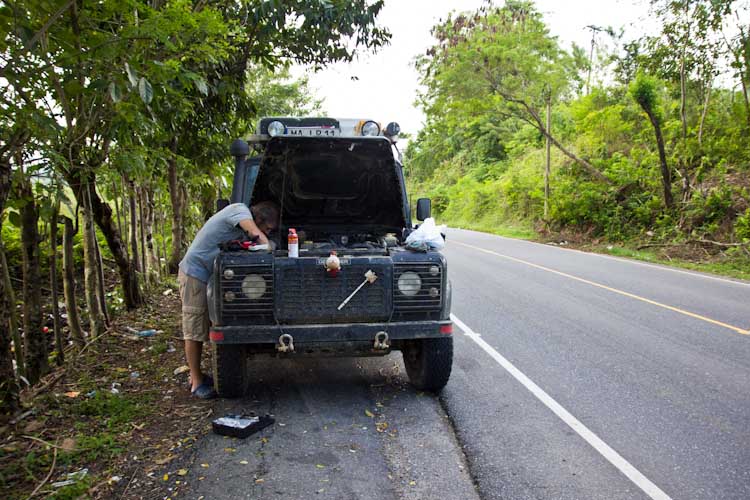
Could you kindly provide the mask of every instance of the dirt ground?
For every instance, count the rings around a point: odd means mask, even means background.
[[[179,370],[184,363],[179,321],[180,301],[176,289],[162,286],[154,290],[146,307],[116,317],[107,333],[91,341],[79,354],[71,349],[67,354],[67,366],[50,373],[37,388],[22,395],[24,408],[13,420],[0,428],[0,489],[11,498],[45,497],[62,499],[79,497],[141,499],[176,497],[182,485],[181,477],[190,463],[193,443],[209,429],[213,403],[190,398],[186,373]],[[140,337],[132,332],[153,329],[158,331],[151,337]]]

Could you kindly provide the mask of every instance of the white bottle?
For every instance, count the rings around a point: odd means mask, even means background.
[[[298,236],[294,228],[290,228],[288,235],[288,257],[293,258],[299,258],[299,243]]]

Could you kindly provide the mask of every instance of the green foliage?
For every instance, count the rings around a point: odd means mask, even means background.
[[[587,95],[581,95],[581,74],[589,69],[581,50],[565,51],[549,33],[536,9],[526,2],[507,2],[503,8],[485,7],[476,12],[458,13],[434,27],[435,44],[417,63],[425,89],[419,101],[427,116],[427,125],[410,144],[405,154],[410,180],[420,194],[432,197],[435,214],[446,222],[469,227],[517,224],[576,232],[623,243],[631,240],[684,241],[693,238],[739,241],[748,238],[747,181],[750,176],[750,155],[745,138],[750,131],[750,112],[740,91],[717,86],[715,80],[722,57],[743,61],[732,40],[726,46],[714,44],[721,23],[731,23],[743,10],[729,2],[688,1],[682,2],[653,2],[654,14],[664,20],[662,34],[628,45],[624,54],[604,54],[602,59],[616,62],[618,82],[593,87]],[[548,218],[543,220],[544,135],[540,131],[547,94],[553,97],[551,134],[604,175],[612,184],[598,182],[580,163],[553,148]],[[672,209],[665,209],[660,157],[655,142],[654,121],[661,127],[674,192],[681,194]],[[684,82],[680,76],[680,64],[684,64]]]
[[[736,220],[734,227],[734,232],[737,239],[742,242],[746,243],[750,242],[750,208],[748,208],[743,215],[739,216]]]
[[[119,395],[114,395],[107,391],[98,391],[92,398],[83,398],[70,407],[70,411],[74,414],[84,417],[94,418],[104,420],[108,428],[112,429],[116,429],[120,426],[135,420],[143,411],[141,407],[144,402],[130,397]]]
[[[647,114],[652,115],[658,118],[660,114],[658,111],[657,88],[657,82],[655,78],[649,76],[640,71],[631,85],[630,90],[631,95]]]

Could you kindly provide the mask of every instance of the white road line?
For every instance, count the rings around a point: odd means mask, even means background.
[[[481,337],[458,318],[451,313],[451,319],[465,334],[485,351],[500,365],[565,423],[622,473],[651,498],[655,500],[672,500],[669,496],[640,472],[632,465],[571,414],[490,345],[485,342]]]

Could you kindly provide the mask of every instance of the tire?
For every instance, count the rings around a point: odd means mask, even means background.
[[[213,374],[215,389],[220,397],[229,398],[235,398],[243,395],[245,391],[246,377],[246,353],[244,347],[239,345],[233,345],[213,344]]]
[[[406,371],[413,386],[419,390],[439,393],[447,383],[451,374],[453,357],[453,337],[433,338],[410,341],[402,352]]]

